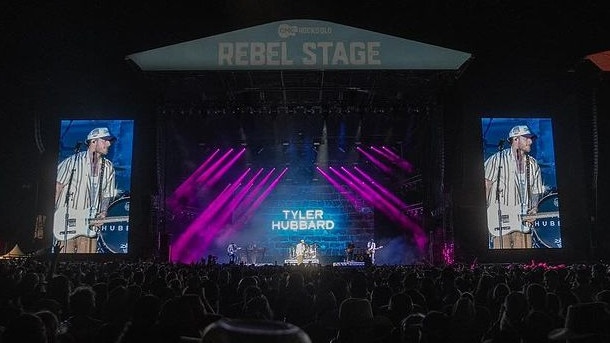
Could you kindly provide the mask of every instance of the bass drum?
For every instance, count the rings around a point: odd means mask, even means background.
[[[313,245],[311,245],[307,247],[304,254],[304,258],[309,259],[315,259],[317,256],[317,246]]]
[[[110,221],[101,226],[98,235],[98,253],[128,253],[129,212],[130,204],[130,197],[124,197],[113,202],[108,209],[106,218],[116,217],[118,221]]]
[[[543,217],[535,220],[532,227],[533,235],[532,243],[534,248],[562,248],[560,217],[556,214],[555,216]],[[559,199],[557,193],[552,193],[542,198],[538,205],[538,214],[544,215],[544,213],[559,213]]]

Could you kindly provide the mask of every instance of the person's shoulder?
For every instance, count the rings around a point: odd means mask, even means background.
[[[490,161],[494,161],[498,159],[501,155],[502,151],[498,151],[490,155],[484,160],[486,162],[484,163],[489,163]]]
[[[82,157],[84,152],[82,151],[80,152],[76,152],[69,155],[61,159],[61,162],[65,162],[71,160],[75,158],[80,158]]]
[[[113,167],[114,167],[114,165],[113,161],[108,158],[104,158],[104,161],[108,166]]]

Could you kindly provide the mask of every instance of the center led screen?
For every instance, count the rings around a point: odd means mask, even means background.
[[[167,230],[171,235],[171,259],[177,262],[190,263],[211,257],[223,262],[233,261],[234,255],[228,256],[228,250],[237,252],[236,263],[288,263],[293,260],[299,242],[305,246],[305,262],[326,263],[366,259],[369,241],[376,241],[375,261],[379,264],[395,264],[414,263],[426,251],[427,235],[420,222],[421,199],[407,200],[404,193],[416,193],[401,186],[416,174],[415,161],[408,158],[406,152],[413,153],[419,150],[394,144],[373,143],[363,144],[364,125],[353,118],[325,118],[313,115],[302,117],[292,113],[266,117],[258,115],[232,117],[222,116],[190,117],[186,120],[168,118],[166,147],[172,152],[165,156],[167,193],[165,201],[168,213]],[[402,134],[408,133],[397,124],[394,129]],[[384,138],[392,137],[383,128]],[[381,126],[378,120],[368,125]],[[407,141],[402,137],[391,141]]]

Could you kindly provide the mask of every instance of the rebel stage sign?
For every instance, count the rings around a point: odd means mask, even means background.
[[[310,20],[287,20],[253,27],[137,53],[126,56],[144,70],[152,71],[209,70],[282,70],[325,69],[344,70],[352,69],[457,70],[470,58],[470,54],[454,50],[374,32],[324,21]]]

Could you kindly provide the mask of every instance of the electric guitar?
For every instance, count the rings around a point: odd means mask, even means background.
[[[237,247],[232,250],[227,252],[228,255],[230,256],[236,254],[240,249],[241,251],[242,247]]]
[[[367,249],[366,253],[368,254],[366,255],[370,255],[375,251],[383,248],[383,246],[378,246],[380,247],[377,247],[373,249]]]
[[[531,224],[526,221],[545,218],[559,217],[559,211],[543,212],[532,214],[521,214],[521,205],[509,206],[502,206],[501,211],[501,233],[499,228],[500,222],[498,215],[498,211],[497,204],[488,207],[487,211],[488,227],[489,233],[494,236],[498,236],[508,234],[517,231],[525,233],[531,233]]]
[[[55,211],[53,227],[54,237],[59,241],[71,239],[78,236],[85,236],[91,238],[96,237],[97,233],[96,227],[107,223],[129,221],[129,216],[119,216],[100,218],[90,218],[90,209],[84,209],[80,210],[71,208],[69,212],[69,217],[66,222],[65,213],[61,213],[66,209],[62,208]]]

